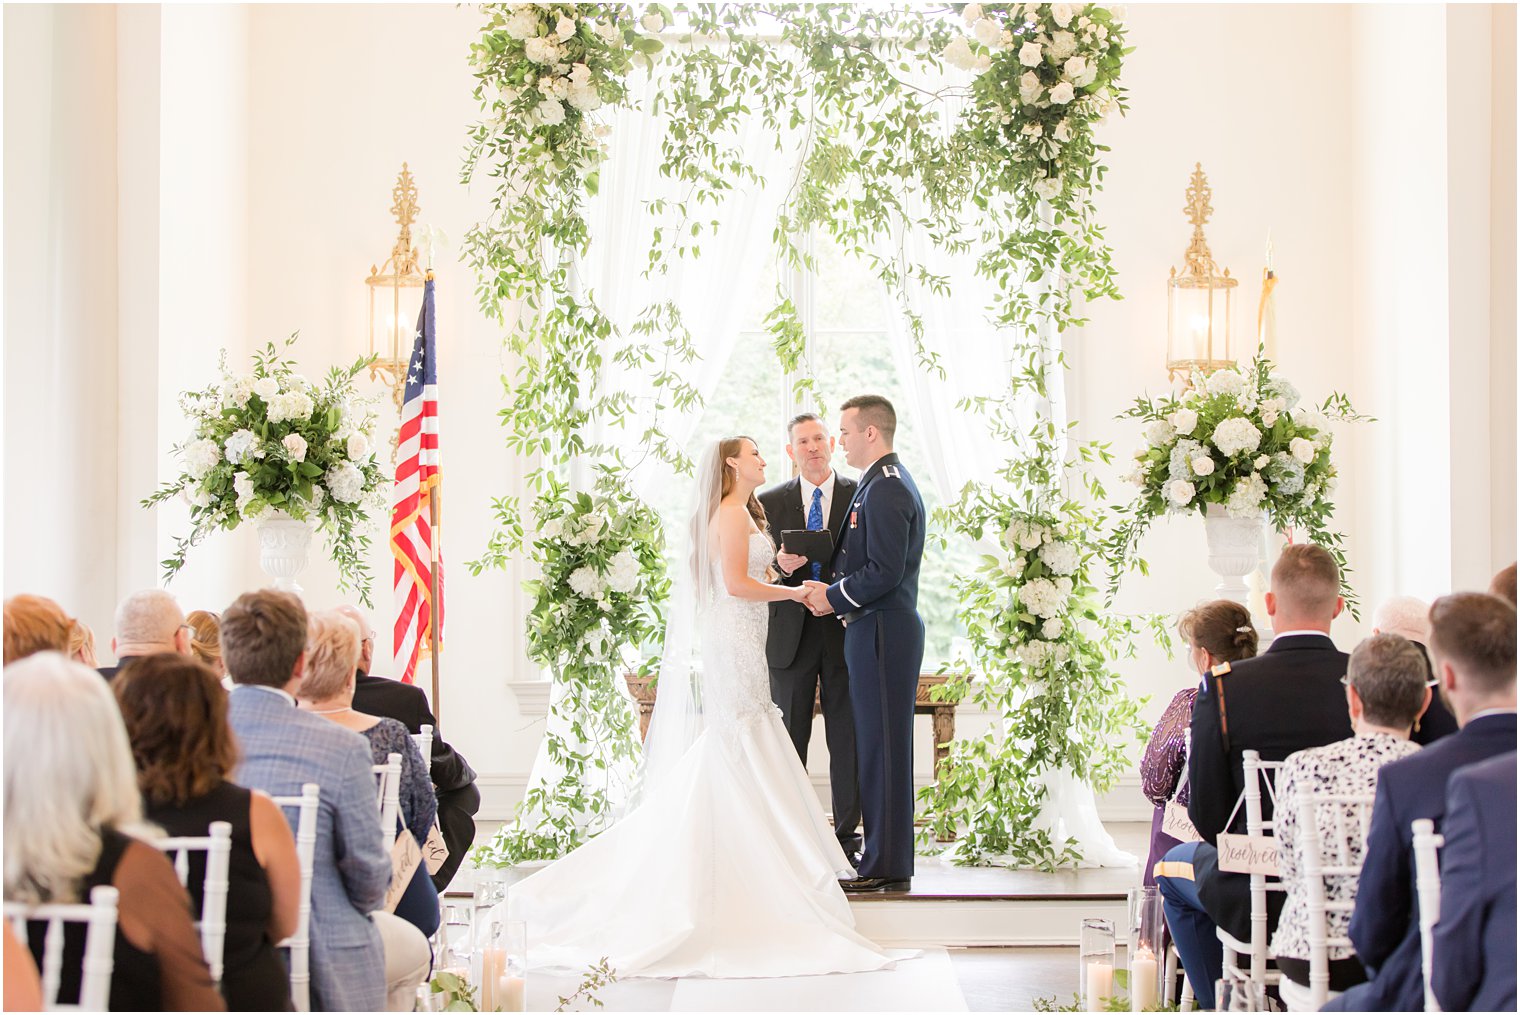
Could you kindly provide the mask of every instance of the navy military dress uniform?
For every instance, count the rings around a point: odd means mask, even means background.
[[[827,588],[827,598],[845,627],[845,650],[856,733],[856,746],[865,842],[858,873],[862,877],[899,881],[911,878],[914,868],[912,723],[924,648],[924,625],[916,609],[919,572],[925,540],[926,518],[923,503],[915,484],[895,453],[888,453],[866,470],[849,506],[844,530],[831,565],[837,580]]]

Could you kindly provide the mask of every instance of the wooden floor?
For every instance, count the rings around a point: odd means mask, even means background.
[[[949,955],[968,1008],[972,1011],[1030,1011],[1037,997],[1068,1004],[1078,989],[1078,949],[1057,947],[1043,948],[1020,947],[1016,948],[980,948],[950,949]]]

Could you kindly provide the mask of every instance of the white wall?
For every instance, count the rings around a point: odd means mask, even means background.
[[[179,508],[148,515],[135,504],[168,470],[167,446],[183,436],[172,394],[209,380],[218,347],[234,356],[300,329],[300,365],[312,376],[365,350],[366,274],[394,242],[390,189],[404,160],[418,181],[422,222],[443,228],[453,243],[437,263],[449,617],[442,710],[447,733],[484,776],[488,811],[501,812],[525,774],[543,724],[522,711],[506,683],[532,675],[521,653],[522,574],[468,575],[490,531],[490,498],[520,491],[523,467],[502,445],[501,330],[476,310],[473,278],[456,253],[467,226],[487,213],[488,185],[459,186],[459,160],[475,109],[466,57],[479,15],[456,6],[265,6],[245,7],[6,8],[5,287],[6,589],[51,592],[105,633],[116,596],[154,581],[170,535],[183,530]],[[1137,442],[1133,427],[1111,419],[1140,390],[1165,388],[1165,279],[1189,240],[1182,200],[1194,162],[1202,162],[1215,191],[1208,235],[1218,261],[1242,279],[1234,323],[1241,348],[1250,348],[1267,232],[1277,248],[1280,364],[1311,398],[1341,389],[1381,422],[1340,433],[1339,518],[1365,600],[1405,591],[1430,596],[1514,556],[1513,94],[1512,13],[1415,7],[1143,5],[1131,8],[1130,113],[1105,130],[1111,168],[1101,204],[1126,301],[1094,307],[1092,324],[1069,342],[1078,371],[1071,398],[1085,435],[1111,441],[1121,457]],[[1153,575],[1127,581],[1120,608],[1174,613],[1211,594],[1199,521],[1190,517],[1159,523],[1145,545]],[[187,606],[219,606],[260,581],[251,531],[211,538],[174,587]],[[1407,87],[1407,52],[1445,54],[1448,23],[1464,34],[1492,22],[1493,56],[1458,69],[1464,89],[1500,88],[1493,102],[1465,104],[1433,73],[1422,90]],[[1119,668],[1156,715],[1187,676],[1153,650]],[[378,631],[391,620],[384,518],[373,525]],[[318,560],[303,579],[314,607],[337,602],[333,567]],[[1485,408],[1452,397],[1486,371]],[[1468,454],[1493,477],[1457,476]],[[1465,531],[1476,500],[1487,542]],[[1335,636],[1350,645],[1363,627],[1343,620]],[[1489,197],[1450,194],[1458,176]]]

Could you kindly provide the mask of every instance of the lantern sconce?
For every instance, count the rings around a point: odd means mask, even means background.
[[[416,186],[407,164],[403,163],[393,194],[394,201],[391,211],[399,226],[399,233],[389,257],[379,266],[373,266],[366,282],[369,292],[369,354],[376,358],[370,367],[370,379],[383,378],[391,388],[396,406],[400,410],[406,372],[427,276],[419,264],[418,251],[413,247],[411,231],[419,210]]]
[[[1227,269],[1219,270],[1208,247],[1203,228],[1213,211],[1210,204],[1212,192],[1200,163],[1195,163],[1184,210],[1193,226],[1193,235],[1185,256],[1185,266],[1181,274],[1173,267],[1168,281],[1168,338],[1167,367],[1170,380],[1183,376],[1186,387],[1191,387],[1202,377],[1215,370],[1235,366],[1231,328],[1232,295],[1239,282]]]

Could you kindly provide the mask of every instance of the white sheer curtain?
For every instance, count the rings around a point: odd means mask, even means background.
[[[632,412],[618,419],[597,421],[592,440],[619,448],[626,462],[639,462],[633,474],[634,491],[645,497],[662,485],[687,482],[661,461],[643,454],[644,434],[652,424],[689,452],[703,408],[655,410],[655,390],[648,370],[630,370],[613,362],[611,350],[634,340],[650,342],[657,357],[663,335],[637,336],[631,329],[645,308],[660,301],[674,300],[700,358],[680,371],[705,397],[711,393],[730,358],[748,300],[741,298],[756,286],[773,288],[776,280],[771,230],[795,165],[795,149],[777,150],[758,120],[745,123],[733,136],[717,140],[739,146],[762,182],[737,185],[718,206],[692,203],[695,220],[718,227],[704,230],[699,240],[700,256],[670,256],[668,272],[644,277],[655,228],[663,226],[669,236],[672,215],[650,211],[652,201],[673,203],[690,197],[688,184],[661,174],[662,144],[669,121],[651,112],[662,83],[658,63],[653,73],[638,72],[630,83],[635,108],[620,107],[608,117],[610,158],[601,166],[599,192],[588,202],[586,216],[591,240],[588,252],[575,266],[580,287],[593,296],[616,330],[600,376],[592,384],[595,393],[624,392],[634,397]],[[584,749],[565,718],[556,717],[554,707],[565,696],[564,686],[551,687],[548,726],[530,772],[527,789],[558,783],[563,773],[547,754],[548,734],[553,734],[577,751]],[[632,785],[636,765],[630,761],[606,771],[607,789],[616,811],[620,810]],[[584,486],[584,469],[572,468],[573,485]]]

